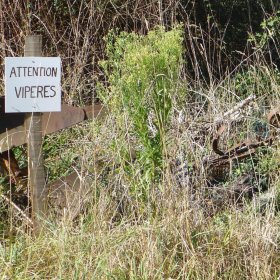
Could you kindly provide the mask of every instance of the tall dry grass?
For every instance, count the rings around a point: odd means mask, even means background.
[[[5,232],[11,234],[3,236],[0,243],[0,279],[276,279],[280,278],[279,261],[279,141],[272,146],[267,157],[266,152],[259,154],[259,164],[252,158],[244,165],[234,166],[228,175],[227,181],[215,187],[208,187],[202,165],[204,158],[211,155],[211,137],[214,130],[214,120],[249,94],[256,94],[256,101],[247,111],[243,112],[240,121],[231,125],[225,136],[224,143],[225,147],[252,135],[252,125],[256,120],[265,120],[265,114],[279,102],[279,72],[267,57],[270,49],[257,49],[253,53],[243,54],[239,64],[234,67],[224,65],[227,54],[223,54],[222,34],[207,32],[188,18],[185,22],[187,70],[183,77],[186,84],[186,95],[184,106],[172,108],[171,128],[167,131],[169,140],[166,163],[171,165],[178,160],[183,170],[174,170],[167,168],[161,181],[153,183],[144,202],[130,192],[130,186],[136,183],[127,176],[127,164],[137,169],[136,174],[141,175],[141,169],[132,162],[124,163],[121,145],[114,145],[119,137],[114,112],[110,111],[106,119],[86,123],[49,138],[49,147],[62,137],[63,147],[57,150],[57,158],[51,153],[47,159],[49,166],[60,157],[68,157],[75,161],[75,166],[84,182],[88,184],[90,192],[78,216],[73,221],[67,214],[73,210],[66,207],[55,217],[56,209],[52,209],[55,215],[44,221],[43,230],[36,239],[26,232],[26,220],[16,214],[1,200],[1,211],[5,208]],[[97,61],[104,57],[104,42],[102,38],[111,27],[118,26],[128,31],[136,30],[145,35],[155,25],[163,22],[166,26],[176,21],[176,13],[180,6],[178,1],[164,2],[165,10],[158,1],[92,1],[68,2],[62,7],[54,2],[38,1],[33,5],[16,1],[2,1],[1,19],[3,55],[21,55],[25,35],[34,32],[43,32],[47,41],[44,51],[46,55],[61,55],[64,69],[63,87],[65,101],[72,104],[90,103],[96,96],[96,81],[103,81],[106,86],[107,79],[99,68]],[[245,198],[238,202],[224,192],[240,178],[238,174],[244,170],[250,174],[258,185],[260,175],[268,175],[269,182],[264,191],[255,193],[252,198]],[[183,169],[194,163],[198,170]],[[131,132],[127,128],[126,135]]]

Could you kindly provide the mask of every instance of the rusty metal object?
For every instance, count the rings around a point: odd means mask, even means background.
[[[269,138],[256,142],[252,141],[250,139],[238,144],[231,148],[226,151],[222,151],[219,147],[219,141],[222,134],[225,130],[226,126],[221,123],[212,142],[212,149],[219,157],[212,156],[205,159],[203,163],[205,169],[210,177],[222,178],[222,174],[225,170],[229,168],[230,164],[243,159],[247,158],[251,156],[255,153],[257,148],[267,146],[271,146],[277,137],[276,129],[280,127],[280,108],[276,108],[271,110],[267,117],[269,124],[274,130]]]
[[[43,135],[45,135],[56,132],[62,129],[68,128],[85,120],[95,118],[101,117],[105,114],[105,110],[101,104],[95,104],[91,106],[87,106],[83,108],[73,107],[66,104],[62,105],[62,111],[60,112],[43,113],[42,122],[42,127]],[[0,99],[0,152],[3,152],[9,150],[14,147],[22,145],[26,143],[26,137],[24,125],[24,113],[5,113],[4,103],[5,103],[4,99],[2,96]]]
[[[21,185],[26,183],[25,177],[26,178],[27,176],[27,170],[25,169],[20,169],[20,168],[13,152],[10,150],[11,151],[6,151],[0,154],[0,164],[2,168],[6,172],[8,176],[10,176],[12,181],[16,184],[18,185],[21,184]]]
[[[223,123],[222,123],[218,129],[217,133],[212,142],[212,148],[215,153],[221,156],[232,157],[237,156],[250,150],[250,149],[254,149],[259,147],[261,146],[270,145],[272,144],[274,139],[275,139],[275,135],[272,136],[262,141],[256,142],[250,141],[252,140],[247,140],[237,145],[229,150],[225,152],[221,150],[218,146],[219,142],[219,140],[226,127]],[[280,109],[276,108],[271,111],[268,115],[268,121],[270,125],[276,128],[280,128]]]
[[[272,127],[273,128],[280,128],[280,105],[279,107],[274,109],[270,111],[267,117],[269,123]]]
[[[213,139],[212,144],[212,148],[215,153],[221,156],[225,155],[225,152],[219,149],[218,145],[220,137],[224,131],[226,127],[223,123],[218,129],[216,137]]]

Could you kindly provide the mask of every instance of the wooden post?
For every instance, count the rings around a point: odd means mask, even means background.
[[[41,226],[40,217],[44,217],[46,213],[47,192],[46,187],[44,170],[42,150],[42,113],[35,112],[33,113],[26,113],[25,124],[27,136],[28,158],[28,168],[29,188],[31,193],[32,218],[34,226],[34,233],[37,234],[40,232]],[[42,54],[42,36],[38,35],[34,35],[32,36],[27,36],[25,42],[24,56],[29,56],[40,57]]]

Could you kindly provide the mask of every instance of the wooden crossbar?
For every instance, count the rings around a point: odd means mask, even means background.
[[[82,108],[70,106],[63,103],[61,112],[43,113],[42,120],[42,132],[44,136],[72,126],[81,122],[85,120],[90,119],[97,118],[104,115],[105,111],[104,107],[100,104],[96,104],[91,106],[87,106]],[[4,97],[0,97],[0,153],[10,150],[11,148],[26,144],[26,137],[24,123],[24,113],[5,113],[4,106]]]

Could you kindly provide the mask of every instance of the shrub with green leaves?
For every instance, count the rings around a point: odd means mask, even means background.
[[[248,41],[254,43],[258,48],[262,48],[266,45],[272,40],[273,41],[277,40],[277,37],[279,37],[280,17],[280,11],[277,11],[276,13],[270,16],[266,19],[264,19],[260,25],[263,32],[259,32],[254,35],[255,34],[250,34]]]
[[[109,90],[105,90],[101,97],[104,103],[108,105],[111,111],[115,113],[116,121],[119,133],[123,135],[121,145],[124,145],[124,151],[123,155],[128,152],[128,138],[133,139],[133,143],[136,154],[136,158],[142,169],[142,176],[148,184],[159,179],[164,168],[164,161],[166,145],[166,133],[170,125],[170,117],[174,101],[182,95],[181,78],[180,80],[183,62],[183,48],[182,44],[183,38],[183,33],[181,27],[177,26],[170,31],[165,31],[161,26],[150,32],[145,36],[134,33],[121,32],[118,36],[115,32],[111,32],[107,37],[107,60],[102,62],[102,66],[107,76],[109,85]]]

